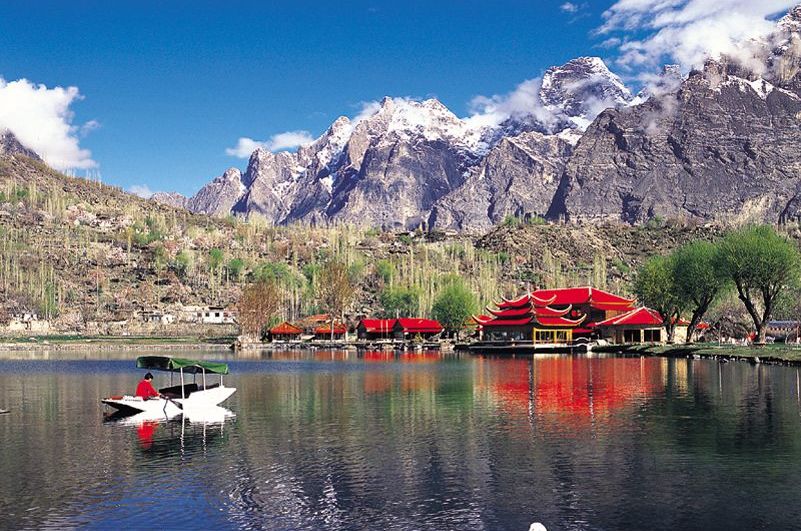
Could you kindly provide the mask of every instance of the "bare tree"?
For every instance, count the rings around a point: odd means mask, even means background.
[[[320,306],[329,312],[331,319],[331,339],[334,339],[334,323],[335,317],[339,317],[344,324],[344,312],[354,300],[356,293],[357,280],[344,262],[337,260],[331,260],[322,268],[317,279],[315,290]]]
[[[239,324],[244,334],[261,337],[265,328],[281,306],[282,296],[279,286],[273,281],[262,281],[246,287],[237,305]]]

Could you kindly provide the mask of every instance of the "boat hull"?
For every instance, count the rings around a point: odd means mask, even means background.
[[[180,414],[201,413],[205,410],[216,407],[235,393],[236,388],[220,386],[209,389],[192,392],[186,399],[178,398],[174,399],[154,398],[146,400],[139,397],[129,396],[110,397],[101,400],[102,403],[116,409],[122,413],[131,415],[146,413],[154,415],[172,417]]]

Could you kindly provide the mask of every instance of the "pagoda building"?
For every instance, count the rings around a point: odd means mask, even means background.
[[[635,300],[618,296],[603,290],[590,287],[539,289],[513,300],[504,299],[493,308],[487,307],[488,315],[473,316],[484,341],[530,341],[537,344],[568,344],[578,337],[588,337],[596,333],[596,324],[633,310],[635,306]]]
[[[496,309],[487,307],[488,315],[473,316],[474,321],[478,324],[483,340],[490,341],[531,341],[535,343],[564,344],[572,342],[574,329],[579,329],[586,316],[575,318],[567,317],[573,306],[558,309],[550,306],[556,299],[555,295],[544,299],[532,292],[514,300],[506,300],[495,304]]]

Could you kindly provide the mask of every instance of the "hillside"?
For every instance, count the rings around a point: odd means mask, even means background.
[[[259,278],[276,278],[284,292],[283,317],[291,319],[325,310],[316,306],[314,286],[319,269],[331,256],[348,263],[359,282],[357,302],[350,310],[351,317],[380,311],[379,294],[390,287],[413,287],[420,295],[419,314],[426,315],[446,275],[462,275],[484,304],[532,286],[591,284],[629,294],[632,269],[648,256],[695,238],[710,238],[723,231],[719,226],[687,223],[652,223],[636,227],[620,224],[596,225],[528,223],[513,218],[479,239],[441,233],[387,232],[342,225],[325,228],[300,225],[273,227],[254,216],[248,221],[214,218],[144,200],[107,185],[64,176],[36,160],[20,154],[0,156],[0,300],[2,322],[14,314],[33,311],[52,321],[55,331],[104,333],[133,329],[141,310],[173,311],[184,306],[230,306],[238,300],[242,287]]]

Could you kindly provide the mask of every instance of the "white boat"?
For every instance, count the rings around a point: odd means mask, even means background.
[[[172,417],[180,414],[200,416],[207,410],[216,411],[217,406],[234,394],[236,388],[224,386],[223,376],[229,373],[228,365],[224,363],[202,361],[164,356],[143,356],[136,359],[136,368],[170,372],[170,386],[158,390],[161,396],[148,399],[130,395],[113,396],[102,399],[101,402],[118,410],[121,414],[138,415],[143,413],[157,417]],[[174,373],[180,374],[180,384],[173,386],[172,381]],[[213,374],[219,375],[218,383],[209,383],[213,376],[206,377]],[[191,384],[186,382],[186,375],[193,375]]]

